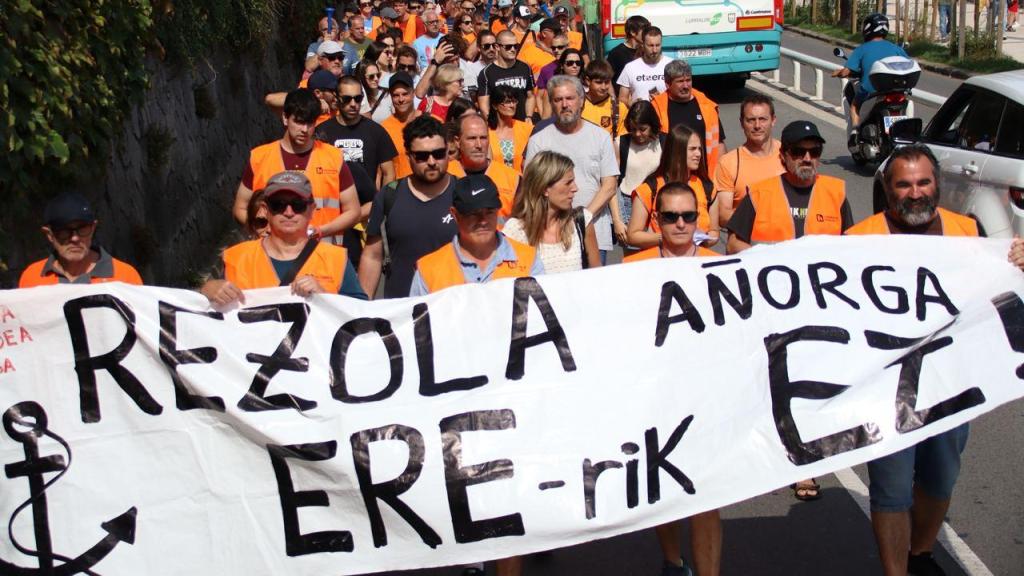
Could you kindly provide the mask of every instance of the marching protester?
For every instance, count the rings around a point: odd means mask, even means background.
[[[606,59],[612,67],[612,81],[617,81],[626,65],[636,58],[641,45],[641,36],[644,30],[651,25],[648,19],[640,15],[634,15],[627,18],[624,26],[625,38],[623,42],[607,52]]]
[[[679,124],[684,124],[700,135],[705,148],[705,160],[709,171],[718,165],[719,157],[726,152],[725,143],[725,134],[718,111],[718,105],[701,92],[693,88],[692,67],[683,60],[674,60],[666,64],[664,71],[666,88],[665,92],[654,97],[651,101],[659,115],[663,132],[667,132],[673,127]]]
[[[357,14],[348,20],[349,24],[348,30],[349,34],[342,46],[345,56],[345,74],[352,74],[355,67],[362,59],[367,49],[374,41],[366,36],[363,16]]]
[[[594,60],[587,65],[583,74],[583,80],[587,90],[582,114],[583,118],[607,130],[611,136],[615,145],[619,144],[619,137],[626,132],[625,124],[628,108],[614,96],[612,86],[613,72],[610,64],[603,60]]]
[[[304,172],[310,178],[314,202],[316,209],[312,219],[310,233],[313,237],[338,242],[334,237],[342,234],[358,222],[360,213],[358,198],[350,172],[345,164],[340,150],[314,138],[314,127],[322,106],[320,101],[309,89],[298,89],[289,93],[285,101],[282,115],[285,132],[281,139],[253,148],[235,195],[233,214],[240,225],[245,226],[250,198],[254,191],[265,187],[271,176],[285,170]]]
[[[366,60],[359,63],[354,70],[353,74],[362,87],[364,97],[360,106],[360,114],[367,118],[371,119],[379,104],[385,91],[381,86],[382,70],[374,61]],[[371,46],[370,51],[375,50]]]
[[[632,195],[649,177],[658,171],[663,156],[664,134],[660,132],[660,121],[656,112],[650,102],[645,100],[635,101],[625,116],[625,130],[618,142],[619,169],[620,173],[617,199],[619,210],[619,220],[613,222],[613,226],[626,226],[628,241],[630,234],[630,224],[632,217]],[[637,247],[627,244],[623,247],[628,253]],[[594,61],[591,67],[602,62]]]
[[[663,35],[661,29],[655,26],[649,26],[642,31],[640,44],[641,56],[627,63],[616,81],[619,88],[619,100],[628,105],[635,99],[649,100],[665,92],[667,81],[665,74],[665,68],[673,60],[662,53],[662,45]]]
[[[143,285],[140,275],[131,265],[112,257],[106,250],[93,242],[98,222],[90,204],[85,198],[75,192],[65,192],[50,200],[44,207],[42,233],[52,249],[48,257],[28,265],[21,274],[18,287],[23,288],[59,284],[94,284],[106,282],[121,282],[137,285]]]
[[[531,34],[534,38],[533,42],[528,41],[523,42],[519,50],[518,59],[530,67],[535,82],[543,68],[555,60],[558,56],[553,49],[553,45],[555,36],[561,34],[561,26],[554,18],[547,18],[541,22],[539,30],[536,34]]]
[[[409,295],[414,297],[436,292],[452,286],[471,283],[482,283],[497,279],[541,275],[545,270],[535,248],[505,237],[497,228],[498,212],[502,205],[498,191],[491,179],[482,174],[471,174],[455,183],[450,211],[459,232],[450,243],[418,259]]]
[[[712,257],[720,255],[695,243],[697,215],[697,196],[686,184],[679,182],[670,182],[657,191],[654,213],[660,225],[661,234],[659,244],[623,258],[625,263],[657,258],[686,257]],[[690,539],[697,576],[716,576],[720,573],[722,534],[720,515],[717,509],[690,516]],[[655,527],[664,558],[662,576],[692,576],[693,572],[680,552],[681,520]]]
[[[412,172],[412,167],[405,152],[403,133],[404,127],[421,114],[414,108],[413,79],[406,71],[399,71],[392,76],[389,82],[388,90],[391,107],[395,111],[391,115],[384,119],[380,124],[388,133],[397,152],[395,159],[395,178],[404,178]]]
[[[327,41],[338,42],[341,30],[336,19],[324,17],[319,20],[317,28],[318,34],[318,39],[309,44],[307,48],[304,67],[307,74],[317,69],[320,64],[318,58],[320,54],[319,49],[320,45]]]
[[[550,101],[547,92],[547,85],[550,78],[556,75],[567,75],[583,79],[583,59],[581,53],[575,49],[567,48],[567,39],[563,34],[554,39],[552,46],[559,57],[542,69],[537,81],[538,97],[540,105],[540,118],[549,118],[551,114]]]
[[[535,108],[534,93],[534,76],[528,65],[517,59],[518,43],[514,34],[508,30],[497,33],[497,51],[495,61],[482,70],[478,79],[478,106],[485,118],[490,114],[493,92],[497,86],[506,86],[514,90],[516,98],[515,119],[524,120],[533,116]]]
[[[749,186],[770,176],[782,174],[785,170],[781,158],[782,143],[773,137],[772,133],[776,120],[774,103],[771,97],[756,93],[751,93],[743,99],[740,110],[740,121],[745,139],[743,144],[723,155],[719,161],[714,173],[715,185],[719,200],[719,215],[722,222],[728,222],[736,208],[746,195]]]
[[[503,85],[494,87],[490,98],[491,104],[490,113],[486,114],[490,131],[490,137],[492,156],[522,174],[524,155],[533,130],[533,125],[528,122],[517,119],[515,112],[519,101],[516,89]]]
[[[365,292],[372,297],[376,294],[381,275],[385,272],[383,298],[399,298],[408,296],[416,260],[450,242],[457,230],[450,212],[455,178],[447,174],[448,152],[444,126],[432,116],[421,116],[411,121],[403,130],[403,150],[411,167],[410,175],[382,188],[373,202],[367,227],[367,238],[359,268],[359,278]],[[390,261],[384,269],[385,243]]]
[[[303,173],[294,171],[282,171],[270,177],[263,191],[263,200],[268,216],[269,234],[260,238],[244,241],[224,250],[221,270],[203,284],[200,291],[214,307],[223,308],[236,303],[245,303],[244,290],[289,285],[294,294],[305,297],[320,293],[339,294],[365,300],[367,295],[362,291],[346,250],[309,236],[307,231],[315,210],[313,187],[309,178]]]
[[[656,172],[644,180],[632,193],[632,210],[627,236],[628,244],[641,248],[646,248],[657,244],[660,240],[660,229],[654,214],[655,192],[669,182],[685,182],[697,197],[698,222],[695,241],[699,244],[714,245],[719,239],[719,224],[713,183],[707,176],[702,159],[702,147],[699,136],[685,125],[679,124],[670,130],[663,144],[662,156]]]
[[[931,437],[916,445],[868,463],[871,518],[884,574],[888,576],[921,575],[941,575],[945,573],[933,558],[932,551],[948,510],[961,465],[961,454],[968,440],[969,424],[963,425]],[[886,211],[873,215],[845,231],[847,235],[908,234],[975,237],[984,235],[975,219],[939,207],[939,163],[927,145],[916,144],[895,149],[889,158],[883,173],[883,183],[888,204]],[[1014,238],[1007,258],[1012,264],[1024,271],[1024,240]]]
[[[566,35],[569,47],[580,52],[584,61],[583,66],[590,64],[589,49],[586,37],[583,33],[573,29],[573,23],[575,19],[575,12],[573,6],[562,4],[555,7],[553,14],[560,24],[562,33]]]
[[[503,231],[507,236],[537,248],[547,274],[576,271],[601,266],[596,233],[592,223],[593,215],[586,207],[574,209],[574,197],[578,189],[573,161],[568,157],[553,151],[545,151],[537,154],[529,164],[523,177],[521,189],[516,197],[511,217],[505,224]]]
[[[549,83],[549,92],[555,121],[530,136],[524,163],[528,166],[532,158],[541,152],[550,150],[562,152],[573,161],[575,173],[575,181],[578,191],[573,200],[574,206],[585,206],[594,217],[594,228],[596,233],[601,262],[605,262],[607,253],[612,250],[612,220],[608,205],[616,191],[618,167],[610,136],[604,129],[582,119],[582,109],[585,96],[583,86],[579,78],[567,76],[555,76]],[[620,241],[625,241],[625,230],[622,230]]]
[[[479,93],[479,80],[481,71],[495,61],[497,50],[496,36],[485,28],[477,35],[476,40],[472,45],[476,49],[472,55],[468,45],[465,53],[461,56],[459,64],[464,73],[465,83],[465,95],[476,104]]]
[[[343,76],[339,84],[338,91],[339,114],[332,119],[317,126],[315,134],[317,139],[332,145],[341,150],[346,161],[360,163],[371,178],[381,186],[396,179],[394,161],[398,153],[387,131],[376,122],[361,115],[360,110],[365,99],[362,84],[353,76]]]
[[[491,156],[490,133],[486,121],[477,114],[468,114],[457,120],[458,160],[449,162],[448,172],[459,177],[476,174],[485,174],[497,189],[501,203],[498,214],[501,220],[507,219],[511,214],[513,203],[520,180],[519,173],[502,162],[493,160]]]
[[[430,12],[423,15],[421,18],[426,31],[411,44],[418,54],[418,65],[421,70],[426,69],[428,64],[434,57],[434,52],[438,45],[441,39],[441,34],[440,30],[441,22],[439,16],[434,12]]]

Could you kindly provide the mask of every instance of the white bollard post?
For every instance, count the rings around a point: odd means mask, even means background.
[[[819,68],[815,68],[815,94],[814,99],[818,101],[823,100],[823,87],[824,79],[823,70]]]
[[[798,93],[801,92],[801,62],[794,60],[793,63],[793,90]]]
[[[907,110],[907,115],[911,117],[914,117],[915,113],[914,108],[914,102],[912,99],[908,99]]]
[[[779,83],[780,81],[780,70],[781,69],[777,68],[776,69],[772,71],[772,75],[771,77],[773,82],[775,83]]]

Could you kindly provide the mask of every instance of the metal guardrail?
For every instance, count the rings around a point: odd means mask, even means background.
[[[813,101],[828,105],[824,100],[825,71],[830,72],[841,69],[842,65],[800,53],[782,46],[780,50],[781,56],[791,61],[793,66],[793,74],[792,85],[786,85],[781,80],[780,68],[765,77],[775,84],[784,87],[789,91],[808,98]],[[948,98],[920,90],[915,89],[911,91],[908,115],[914,115],[913,105],[916,101],[939,108]],[[805,65],[813,69],[815,77],[813,94],[809,94],[802,91],[802,70]],[[836,79],[840,84],[840,98],[849,79]],[[842,114],[842,101],[835,105],[827,106]]]

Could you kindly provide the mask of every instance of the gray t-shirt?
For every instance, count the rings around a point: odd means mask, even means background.
[[[607,131],[590,122],[584,121],[581,129],[572,134],[562,133],[553,123],[532,135],[528,142],[525,157],[526,165],[536,155],[542,151],[551,150],[568,156],[574,163],[575,180],[578,190],[573,200],[574,206],[587,206],[596,195],[600,187],[602,177],[617,176],[619,171],[611,138]],[[606,205],[593,220],[599,250],[609,250],[613,249],[610,210]]]

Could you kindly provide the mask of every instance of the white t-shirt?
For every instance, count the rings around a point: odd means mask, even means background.
[[[581,246],[578,235],[575,231],[575,225],[573,225],[572,243],[567,251],[561,242],[551,243],[542,243],[535,248],[543,264],[545,274],[568,272],[582,270],[582,259]],[[505,224],[501,232],[508,237],[525,244],[529,243],[521,220],[511,217]],[[593,218],[592,214],[587,209],[583,210],[585,224],[589,225]]]
[[[665,91],[664,68],[672,59],[663,54],[661,60],[654,65],[648,65],[643,58],[637,58],[627,63],[617,81],[617,85],[629,88],[632,92],[632,99],[650,100],[650,89],[655,89],[660,93]]]

